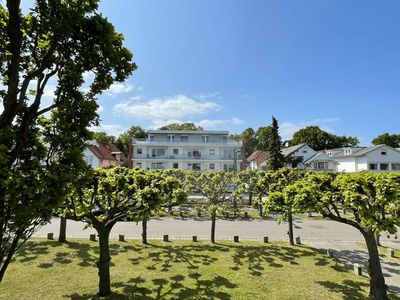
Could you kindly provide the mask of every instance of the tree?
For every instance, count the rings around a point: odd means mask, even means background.
[[[116,137],[112,135],[110,135],[105,132],[100,131],[98,132],[93,132],[92,135],[92,139],[100,142],[109,143],[116,143]]]
[[[234,174],[233,172],[219,171],[206,171],[198,174],[192,174],[191,178],[190,178],[193,191],[197,191],[203,195],[207,203],[211,217],[211,242],[215,244],[215,229],[216,223],[217,211],[224,203],[229,201],[233,194],[228,198],[228,193],[233,190],[233,180]]]
[[[116,144],[119,149],[126,155],[128,155],[130,143],[132,143],[132,139],[135,138],[146,138],[146,132],[142,127],[138,126],[131,126],[128,130],[120,135],[116,141]]]
[[[322,150],[335,148],[346,147],[353,147],[358,146],[359,142],[358,138],[349,136],[338,136],[322,130],[317,126],[308,126],[297,131],[293,134],[293,138],[289,142],[290,146],[299,144],[306,143],[312,148],[317,151]]]
[[[380,135],[372,140],[372,144],[376,145],[385,144],[394,148],[399,148],[400,146],[400,134],[394,134],[384,133]]]
[[[303,172],[298,169],[287,168],[283,168],[276,171],[267,173],[265,177],[261,179],[260,183],[269,192],[266,199],[263,203],[264,209],[268,212],[276,213],[280,214],[278,221],[286,220],[288,223],[288,229],[289,243],[294,246],[293,218],[293,214],[301,211],[294,204],[294,196],[296,191],[288,187],[304,177]]]
[[[284,156],[281,152],[281,144],[282,144],[280,135],[279,134],[279,128],[277,120],[273,117],[272,116],[271,134],[270,138],[270,142],[268,150],[269,154],[268,162],[269,168],[273,169],[271,170],[276,170],[282,167],[283,167],[284,160]]]
[[[114,27],[98,11],[98,1],[77,0],[72,2],[59,0],[49,1],[37,0],[29,14],[23,15],[20,9],[20,0],[7,0],[5,7],[0,4],[0,75],[2,82],[0,89],[0,98],[4,108],[0,115],[0,216],[0,282],[15,251],[40,226],[50,219],[53,208],[57,206],[68,191],[65,187],[83,165],[82,154],[86,140],[90,137],[89,126],[98,125],[95,96],[108,88],[112,83],[125,80],[136,67],[132,60],[132,53],[123,46],[123,36],[115,31]],[[53,101],[48,105],[41,100],[49,81],[56,85]],[[83,76],[84,72],[92,72],[95,78],[87,91],[81,88],[84,82]]]
[[[185,130],[200,131],[205,130],[200,126],[196,126],[194,123],[190,122],[185,122],[187,123],[177,124],[179,123],[174,123],[163,126],[158,129],[162,130]]]
[[[179,180],[169,176],[165,176],[160,172],[156,172],[141,170],[134,170],[123,167],[117,167],[109,169],[95,169],[92,174],[88,173],[82,174],[82,181],[86,182],[85,187],[72,190],[66,202],[66,215],[71,219],[84,221],[91,226],[97,231],[99,238],[99,259],[97,264],[99,277],[99,296],[106,296],[111,293],[110,284],[110,272],[109,268],[111,259],[109,251],[109,234],[115,224],[119,221],[128,219],[139,220],[150,211],[156,209],[165,198],[175,199],[179,201],[183,200],[186,196],[185,192],[181,189],[181,184]]]
[[[257,149],[260,150],[267,151],[270,147],[270,145],[272,137],[272,127],[270,126],[266,126],[262,127],[259,127],[256,133],[257,141]]]
[[[395,173],[380,173],[358,172],[338,175],[334,173],[310,173],[305,180],[296,182],[293,186],[287,188],[294,194],[295,205],[301,209],[312,209],[320,213],[323,217],[355,227],[363,235],[368,251],[369,257],[370,295],[375,299],[387,299],[387,289],[381,267],[378,248],[375,238],[376,234],[384,231],[395,234],[400,223],[400,175]],[[353,218],[340,214],[340,207],[352,212]]]
[[[251,155],[257,148],[257,139],[256,134],[252,128],[246,128],[241,134],[235,135],[231,135],[231,139],[235,140],[236,141],[243,141],[244,145],[245,158]]]
[[[190,188],[187,184],[187,171],[179,170],[168,169],[164,170],[157,170],[151,171],[165,179],[164,185],[163,194],[153,194],[154,197],[160,197],[157,199],[152,199],[152,201],[157,201],[158,205],[155,207],[147,206],[143,207],[140,220],[142,223],[142,243],[147,245],[147,228],[148,222],[151,216],[159,211],[166,209],[170,209],[174,206],[179,205],[182,201],[186,199]],[[176,179],[180,183],[179,190],[181,193],[178,198],[177,194],[174,194],[174,189],[177,187],[175,183]]]

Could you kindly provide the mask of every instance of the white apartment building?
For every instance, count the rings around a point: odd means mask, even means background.
[[[230,140],[228,131],[193,131],[171,130],[149,130],[147,139],[132,139],[132,167],[146,169],[181,169],[198,171],[215,170],[242,170],[242,160],[241,156],[242,150],[242,143]]]

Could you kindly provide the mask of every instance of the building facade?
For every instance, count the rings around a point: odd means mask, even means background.
[[[127,161],[125,156],[118,148],[115,144],[95,141],[90,141],[86,149],[84,150],[83,155],[85,162],[92,166],[93,168],[117,166],[126,164]]]
[[[149,130],[147,139],[133,139],[131,152],[132,154],[132,167],[146,169],[180,169],[197,171],[216,170],[238,170],[242,169],[242,160],[241,156],[242,150],[242,143],[230,140],[228,131],[193,131],[171,130]]]

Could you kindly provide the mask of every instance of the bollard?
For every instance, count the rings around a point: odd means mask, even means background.
[[[53,240],[54,238],[54,234],[52,233],[48,233],[47,236],[48,241],[49,240]]]
[[[248,212],[246,210],[244,213],[244,218],[246,218],[247,220],[248,216]]]
[[[312,212],[308,212],[307,215],[308,218],[311,218],[312,216]]]
[[[163,241],[165,242],[169,242],[169,236],[167,235],[163,235]]]
[[[395,258],[395,253],[394,249],[389,248],[388,251],[388,256],[391,258]]]
[[[266,237],[264,237],[263,241],[264,239],[264,243],[268,243],[269,241],[269,239],[267,235]]]
[[[198,240],[197,236],[192,236],[192,240],[193,242],[197,242]]]
[[[327,255],[330,257],[334,257],[334,255],[333,250],[329,249],[327,249]]]
[[[239,241],[239,236],[234,236],[234,242],[238,243]]]
[[[94,234],[90,234],[90,241],[96,241],[96,235]]]
[[[295,243],[299,245],[301,244],[301,240],[299,236],[298,235],[295,239]]]
[[[362,276],[362,268],[359,264],[355,263],[357,264],[354,264],[354,273],[359,276]]]
[[[119,241],[121,242],[125,242],[125,240],[124,235],[119,234]]]

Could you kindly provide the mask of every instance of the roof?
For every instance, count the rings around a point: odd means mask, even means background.
[[[262,163],[268,159],[269,155],[270,154],[266,151],[257,150],[253,152],[247,159],[248,162],[253,161],[255,161],[258,166]]]
[[[324,151],[320,151],[306,161],[305,160],[304,164],[308,164],[315,160],[324,161],[333,161],[333,159],[327,155]]]
[[[368,147],[356,147],[359,148],[355,153],[344,155],[346,154],[341,153],[332,157],[336,158],[357,157],[363,156],[369,153],[382,147],[386,147],[391,149],[399,153],[400,153],[400,151],[392,147],[385,144],[379,144],[381,145],[376,145]],[[347,149],[352,147],[345,147],[341,149]]]
[[[149,129],[148,134],[203,134],[201,135],[208,134],[223,135],[227,135],[230,133],[227,131],[206,131],[188,130],[150,130]]]
[[[126,160],[125,156],[118,148],[115,144],[102,142],[97,142],[96,145],[94,144],[89,145],[88,147],[96,157],[102,160],[109,160],[118,161],[118,159],[112,154],[121,154],[120,159],[121,160]]]
[[[281,153],[285,156],[287,156],[298,150],[304,146],[305,145],[307,144],[303,143],[301,144],[296,145],[289,147],[283,148],[281,149]]]

